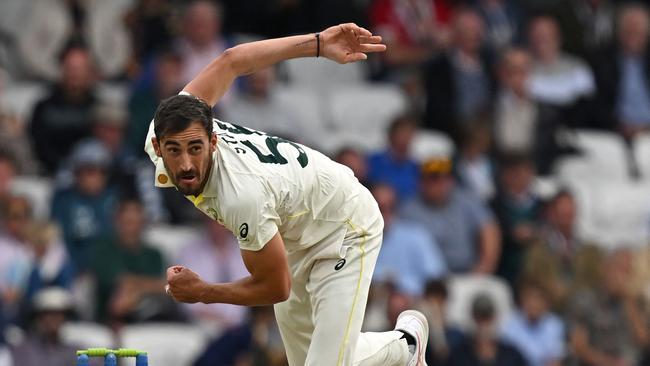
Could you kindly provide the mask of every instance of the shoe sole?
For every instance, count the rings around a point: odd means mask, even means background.
[[[427,347],[428,342],[429,330],[428,322],[424,314],[418,311],[414,310],[404,310],[398,317],[398,319],[408,315],[415,317],[423,326],[424,331],[421,340],[418,334],[413,335],[418,339],[416,339],[418,343],[420,357],[418,361],[417,366],[428,366],[425,360],[425,354]]]

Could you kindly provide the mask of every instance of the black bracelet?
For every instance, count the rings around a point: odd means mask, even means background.
[[[320,55],[320,33],[316,33],[315,35],[317,42],[317,48],[316,57],[318,58]]]

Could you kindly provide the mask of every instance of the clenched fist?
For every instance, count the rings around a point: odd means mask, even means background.
[[[173,266],[167,269],[167,281],[166,292],[177,301],[187,303],[194,303],[202,301],[203,295],[207,287],[207,283],[202,280],[196,273],[189,269],[182,266]]]

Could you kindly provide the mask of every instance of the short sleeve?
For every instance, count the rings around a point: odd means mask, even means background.
[[[273,237],[278,231],[278,227],[280,219],[271,200],[264,194],[264,190],[260,189],[255,193],[247,194],[242,197],[238,197],[234,202],[223,207],[223,225],[234,234],[238,241],[240,248],[244,250],[257,251],[262,249]]]
[[[469,217],[471,223],[477,227],[481,227],[490,222],[495,220],[492,212],[488,206],[483,203],[480,199],[472,193],[467,191],[462,191],[458,193],[463,195],[464,204],[466,213]]]

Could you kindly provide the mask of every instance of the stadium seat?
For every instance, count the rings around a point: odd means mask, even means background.
[[[28,83],[15,83],[1,93],[0,102],[0,109],[16,116],[25,123],[28,123],[36,103],[46,95],[47,89],[44,85],[39,83],[30,82]]]
[[[607,249],[619,247],[638,247],[647,244],[650,239],[650,182],[627,182],[605,181],[598,182],[578,181],[571,181],[568,185],[576,197],[579,213],[578,230],[580,237],[584,240],[601,246]]]
[[[207,343],[208,339],[205,333],[198,327],[194,325],[169,323],[147,323],[149,324],[133,325],[126,326],[121,333],[122,347],[135,348],[148,351],[150,365],[190,366],[203,350]]]
[[[507,284],[502,280],[494,276],[469,274],[471,275],[460,275],[450,277],[448,284],[449,290],[449,299],[447,305],[447,317],[450,323],[464,329],[470,329],[473,323],[471,312],[472,301],[477,294],[484,293],[491,297],[495,304],[497,319],[497,323],[501,322],[512,312],[513,306],[513,300],[511,291]]]
[[[325,91],[335,87],[338,90],[345,86],[363,84],[366,77],[365,65],[362,63],[354,63],[342,65],[330,60],[322,58],[318,59],[310,58],[298,58],[286,61],[283,64],[286,70],[289,81],[293,86],[307,87],[313,90]]]
[[[385,145],[386,130],[393,118],[405,111],[407,104],[405,96],[399,87],[389,85],[374,84],[362,86],[341,88],[330,94],[328,110],[335,129],[335,142],[331,144],[335,151],[344,146],[351,146],[367,152],[382,149]]]
[[[576,130],[572,137],[572,142],[575,147],[581,151],[581,156],[571,156],[560,159],[556,162],[554,169],[558,176],[564,180],[597,180],[624,181],[630,179],[627,147],[622,138],[617,134],[611,132],[588,130]]]
[[[650,133],[646,133],[639,136],[635,139],[633,144],[634,148],[634,153],[635,157],[641,176],[645,180],[650,181]]]
[[[332,129],[327,120],[324,113],[321,101],[322,97],[312,89],[302,86],[283,86],[274,90],[274,95],[283,103],[289,107],[292,113],[296,115],[306,135],[303,142],[311,147],[327,151],[327,145],[324,140],[327,136],[332,134]]]
[[[166,262],[167,263],[172,263],[178,256],[178,252],[186,245],[197,239],[200,234],[197,229],[190,227],[178,226],[156,225],[147,229],[144,235],[144,241],[153,247],[161,251]]]
[[[115,346],[113,333],[108,327],[92,322],[68,322],[63,325],[61,333],[62,339],[65,343],[74,345],[83,348],[94,348],[99,347],[110,348]]]
[[[445,134],[438,132],[426,130],[418,130],[415,135],[411,147],[411,157],[417,161],[421,162],[432,157],[447,157],[452,158],[455,151],[455,147],[453,141]]]
[[[45,219],[49,218],[50,212],[50,205],[53,192],[52,189],[53,184],[50,179],[43,177],[22,176],[20,177],[16,177],[12,183],[11,190],[14,194],[26,197],[30,202],[32,206],[34,217],[38,219]]]

